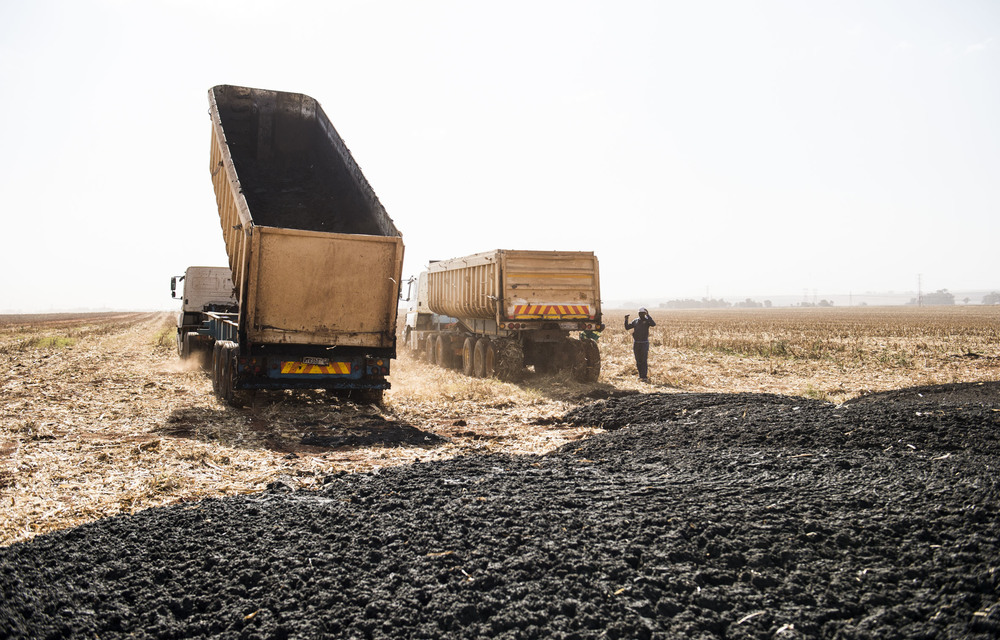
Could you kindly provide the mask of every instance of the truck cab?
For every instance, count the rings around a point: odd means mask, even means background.
[[[438,331],[443,327],[452,326],[458,319],[432,312],[428,306],[428,272],[421,272],[415,280],[416,288],[416,296],[412,295],[412,289],[408,294],[407,300],[409,304],[403,330],[403,342],[406,348],[419,352],[425,350],[425,332],[432,331]],[[415,281],[411,278],[411,288]]]
[[[171,297],[182,299],[182,306],[177,318],[177,349],[181,358],[186,359],[193,355],[210,353],[212,346],[210,337],[197,334],[199,330],[207,319],[206,312],[235,313],[238,309],[230,269],[226,267],[193,266],[186,269],[185,275],[171,277]]]

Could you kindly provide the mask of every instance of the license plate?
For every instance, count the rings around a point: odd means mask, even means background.
[[[302,358],[302,362],[306,364],[319,365],[324,366],[329,364],[329,358],[307,357]]]

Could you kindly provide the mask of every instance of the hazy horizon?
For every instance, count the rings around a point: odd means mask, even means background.
[[[511,2],[501,5],[455,2],[343,2],[45,1],[0,3],[0,78],[8,98],[0,106],[0,187],[4,221],[0,310],[171,308],[168,280],[189,266],[227,263],[209,173],[208,88],[221,83],[307,93],[320,102],[405,239],[404,278],[417,273],[430,261],[499,248],[593,250],[600,260],[602,293],[607,300],[849,295],[877,291],[953,291],[992,291],[1000,287],[1000,81],[1000,3],[890,0],[886,2]]]

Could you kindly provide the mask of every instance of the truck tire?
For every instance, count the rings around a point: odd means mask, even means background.
[[[597,382],[600,374],[601,366],[601,359],[599,346],[596,341],[584,338],[579,341],[579,354],[573,370],[574,379],[580,382],[590,383]]]
[[[477,339],[471,336],[465,339],[462,352],[462,371],[467,376],[474,376],[474,356]]]
[[[176,345],[179,357],[183,360],[187,359],[189,352],[189,345],[187,341],[187,334],[178,329],[176,340]]]
[[[432,334],[425,339],[425,354],[427,361],[431,364],[437,364],[436,353],[436,336]]]
[[[496,372],[496,348],[492,341],[488,338],[483,337],[476,342],[474,353],[473,371],[474,377],[481,378],[487,378],[494,377]]]
[[[233,407],[243,407],[251,402],[251,391],[236,389],[237,377],[237,370],[239,351],[239,345],[231,341],[223,341],[220,351],[222,360],[222,372],[220,378],[220,395],[222,400]]]
[[[519,342],[509,339],[502,339],[495,342],[496,356],[496,360],[495,373],[497,378],[506,382],[516,382],[522,377],[524,370],[524,354],[522,346]]]
[[[228,341],[224,341],[221,349],[222,359],[222,369],[220,385],[221,389],[222,400],[228,404],[232,404],[234,387],[234,344]]]
[[[435,345],[435,360],[438,365],[445,368],[451,368],[453,359],[451,349],[450,338],[443,334],[439,334],[434,341]]]
[[[213,343],[213,348],[211,362],[212,363],[211,372],[213,391],[217,397],[221,398],[220,376],[222,367],[221,362],[222,357],[221,350],[222,341],[217,341]]]

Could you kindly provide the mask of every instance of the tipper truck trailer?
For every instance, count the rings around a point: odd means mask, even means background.
[[[416,298],[412,296],[403,335],[406,345],[435,364],[461,368],[467,375],[517,380],[527,366],[533,366],[536,372],[549,373],[560,370],[570,370],[578,381],[597,381],[600,371],[600,352],[595,335],[602,329],[598,260],[592,252],[496,250],[433,263],[418,277]]]
[[[266,389],[322,389],[345,392],[365,402],[380,402],[396,349],[395,327],[404,249],[400,234],[317,101],[304,94],[222,85],[208,90],[212,130],[210,169],[238,310],[234,313],[210,313],[200,332],[213,340],[212,371],[214,393],[232,405],[244,404],[252,391]]]

